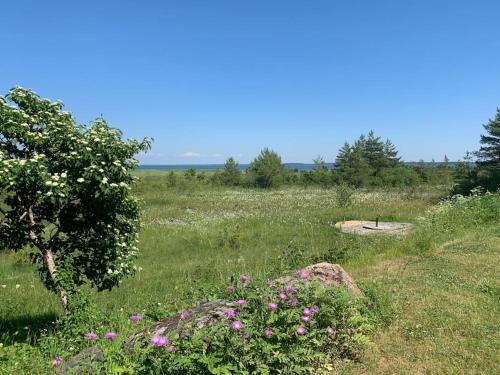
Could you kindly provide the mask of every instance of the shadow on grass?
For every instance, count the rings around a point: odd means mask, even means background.
[[[47,314],[30,315],[26,315],[12,319],[6,319],[0,316],[0,341],[5,345],[10,345],[16,343],[24,343],[35,344],[42,331],[51,329],[58,316],[53,313],[45,313]]]

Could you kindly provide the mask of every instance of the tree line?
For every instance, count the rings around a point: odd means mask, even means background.
[[[192,168],[185,171],[182,175],[171,171],[167,177],[167,184],[172,187],[177,186],[182,187],[195,182],[225,186],[240,186],[264,188],[272,188],[284,185],[300,185],[304,186],[313,185],[327,187],[342,184],[359,187],[382,186],[399,187],[415,185],[426,183],[431,184],[444,184],[449,185],[453,180],[453,169],[445,157],[445,163],[426,163],[422,162],[411,165],[405,165],[402,161],[394,144],[388,139],[384,141],[371,130],[367,135],[361,135],[352,145],[346,142],[339,151],[332,169],[321,156],[313,160],[314,166],[313,170],[303,171],[295,169],[286,169],[279,154],[268,148],[264,148],[260,153],[250,164],[246,170],[242,171],[237,161],[232,157],[227,159],[222,169],[210,174],[199,172]]]

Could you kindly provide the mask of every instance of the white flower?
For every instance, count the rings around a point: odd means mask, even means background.
[[[19,284],[17,284],[15,285],[16,289],[19,289],[21,285]]]
[[[79,183],[83,183],[85,181],[84,178],[81,177],[77,179],[78,184]]]

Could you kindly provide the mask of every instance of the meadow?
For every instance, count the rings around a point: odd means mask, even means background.
[[[110,292],[92,293],[91,300],[108,316],[125,317],[137,313],[144,315],[143,326],[169,313],[181,311],[216,290],[225,288],[232,274],[246,274],[258,280],[276,277],[316,262],[325,261],[341,264],[374,299],[381,323],[372,346],[358,362],[331,363],[324,372],[369,373],[499,373],[500,369],[496,360],[500,352],[500,293],[500,214],[498,194],[489,196],[484,207],[478,203],[466,209],[448,210],[437,204],[449,192],[446,186],[422,186],[405,189],[354,190],[350,203],[343,202],[336,188],[304,187],[284,187],[269,190],[207,186],[195,183],[178,187],[168,187],[167,174],[160,171],[140,171],[134,191],[142,201],[142,217],[137,274]],[[15,254],[3,252],[0,257],[0,338],[3,348],[34,345],[62,312],[57,299],[42,286],[25,252]],[[373,220],[378,217],[383,220],[416,223],[416,230],[406,238],[386,236],[356,236],[339,232],[334,226],[337,221],[353,219]],[[19,361],[26,368],[34,367],[33,359],[20,356]],[[14,359],[0,356],[12,368]],[[439,209],[448,212],[444,219],[436,213]]]

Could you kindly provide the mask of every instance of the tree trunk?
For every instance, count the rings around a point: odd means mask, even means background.
[[[56,269],[54,260],[52,250],[48,249],[43,253],[44,262],[45,262],[48,269],[50,275],[53,280],[55,281],[55,277]],[[69,313],[67,298],[67,292],[65,288],[59,287],[59,297],[64,309],[65,314]]]
[[[50,275],[55,284],[58,289],[60,301],[62,303],[65,314],[69,313],[67,297],[67,291],[65,288],[57,286],[56,278],[55,276],[56,272],[56,268],[55,264],[52,250],[43,245],[39,238],[36,234],[32,228],[29,234],[32,241],[34,245],[38,247],[42,252],[43,260],[48,269]],[[35,224],[35,220],[33,212],[31,206],[27,212],[31,226],[33,227]]]

